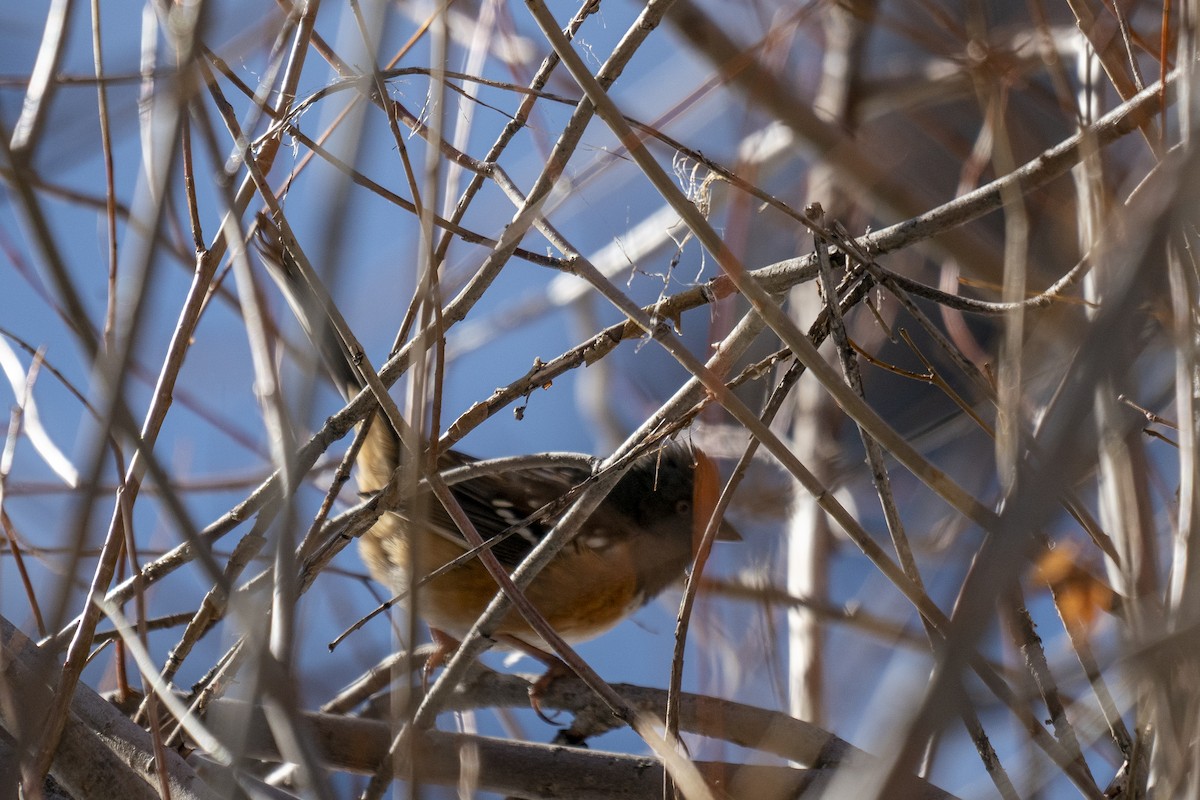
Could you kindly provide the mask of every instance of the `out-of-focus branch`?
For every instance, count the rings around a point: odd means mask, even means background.
[[[156,764],[150,735],[86,685],[78,684],[70,703],[62,735],[49,772],[70,793],[81,800],[158,799],[158,770],[165,771],[173,800],[219,800],[175,751],[166,751],[166,764]],[[60,667],[8,620],[0,616],[0,653],[4,666],[0,676],[0,724],[25,759],[31,755],[26,749],[36,742]]]
[[[477,788],[535,799],[565,797],[602,800],[661,797],[662,765],[658,759],[433,731],[414,737],[418,777],[423,781],[454,785],[460,780],[465,750],[478,759]],[[695,762],[704,778],[736,798],[766,791],[770,796],[817,797],[834,772],[874,758],[823,730],[776,712],[694,695],[683,695],[684,726],[811,764],[809,769],[709,762]],[[394,737],[388,723],[326,714],[304,714],[331,767],[351,772],[372,772]],[[528,704],[528,683],[520,677],[481,672],[452,695],[451,708],[504,705],[520,707]],[[246,730],[246,754],[269,761],[279,757],[262,712],[239,701],[219,700],[209,708],[208,723],[218,729],[224,714]],[[563,678],[550,686],[546,696],[547,707],[572,708],[580,715],[612,716],[581,681]],[[665,691],[622,685],[614,688],[646,710],[662,707]],[[953,796],[915,777],[896,784],[906,797],[953,800]]]

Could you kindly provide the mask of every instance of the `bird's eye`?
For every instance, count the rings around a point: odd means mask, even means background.
[[[691,510],[691,503],[686,500],[680,500],[676,502],[675,509],[678,514],[683,515],[689,513]]]

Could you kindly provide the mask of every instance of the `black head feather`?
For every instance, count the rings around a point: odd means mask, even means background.
[[[610,493],[608,500],[611,506],[635,522],[640,528],[648,530],[672,520],[686,526],[690,537],[690,529],[696,459],[692,445],[683,443],[669,443],[664,447],[645,454],[634,463]]]

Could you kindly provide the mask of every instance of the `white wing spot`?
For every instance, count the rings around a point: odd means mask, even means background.
[[[584,540],[584,544],[590,549],[597,550],[601,550],[605,549],[611,545],[611,540],[609,536],[603,532],[596,532],[587,536]]]

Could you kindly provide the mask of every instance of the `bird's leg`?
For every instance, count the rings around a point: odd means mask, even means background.
[[[551,725],[557,724],[553,717],[547,716],[542,710],[540,701],[548,687],[558,678],[574,676],[574,672],[559,658],[553,654],[515,637],[507,635],[500,635],[495,638],[503,644],[519,651],[542,663],[547,668],[545,673],[530,685],[529,694],[531,707],[540,719]]]
[[[423,693],[428,693],[429,680],[434,671],[445,663],[447,659],[460,645],[459,641],[440,630],[434,628],[430,628],[431,637],[434,645],[434,650],[427,658],[422,669],[421,680]]]

